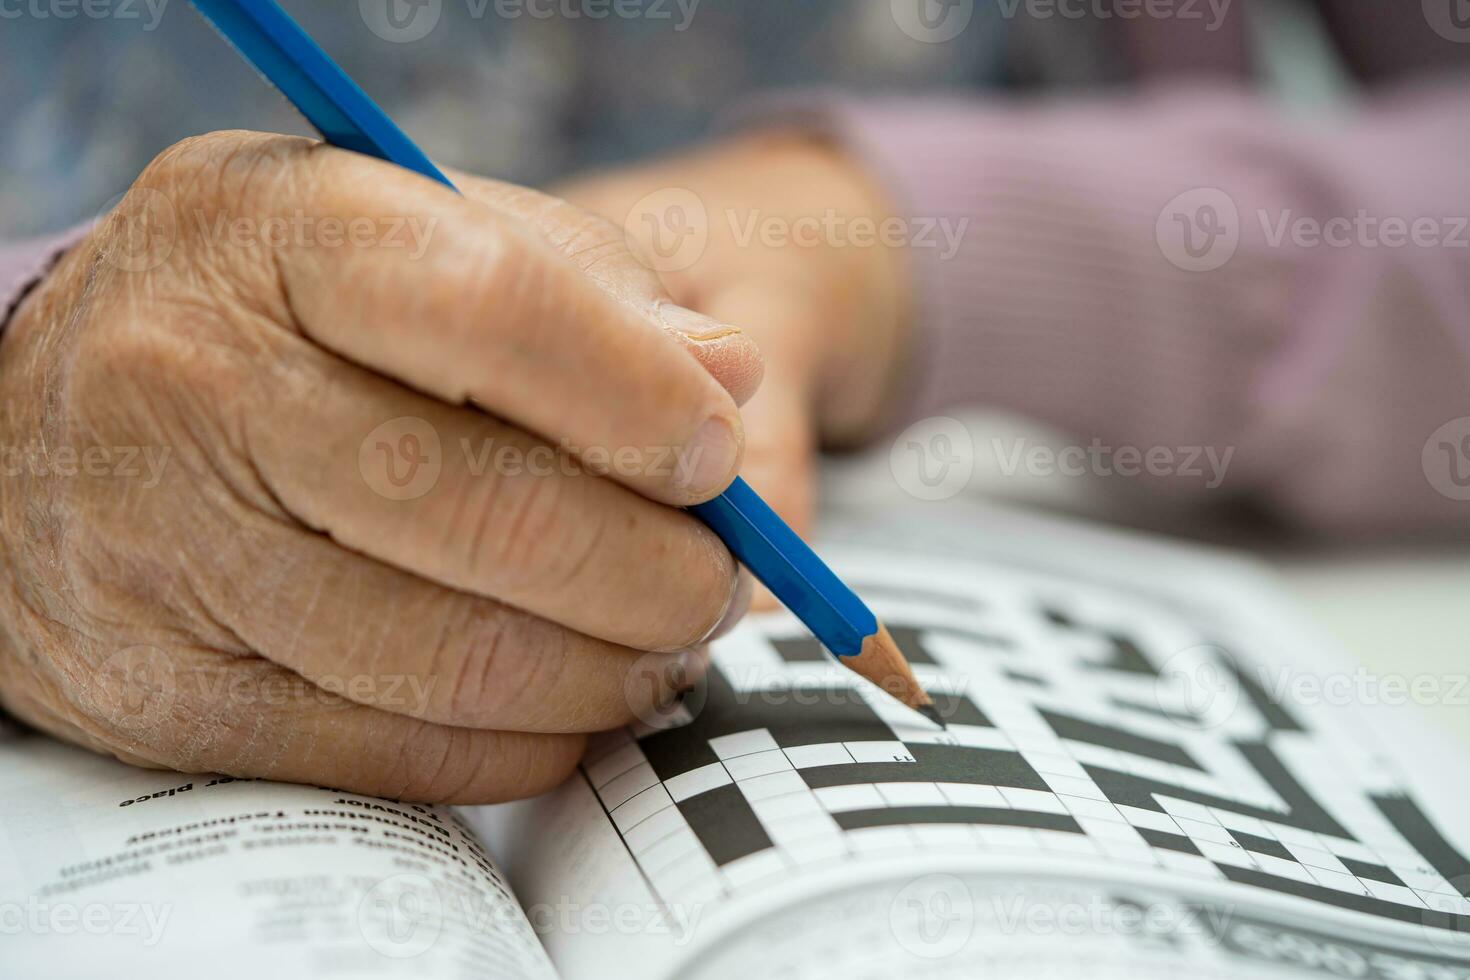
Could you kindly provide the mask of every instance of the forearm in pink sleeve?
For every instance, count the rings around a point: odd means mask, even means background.
[[[1269,104],[1240,91],[1205,91],[1082,102],[1009,105],[927,99],[886,102],[818,101],[814,121],[844,142],[878,173],[911,223],[918,337],[906,417],[919,418],[965,401],[1012,410],[1060,427],[1084,445],[1233,449],[1226,482],[1206,493],[1206,480],[1154,480],[1151,487],[1199,502],[1251,496],[1305,526],[1336,532],[1384,532],[1470,525],[1470,475],[1470,419],[1449,428],[1446,445],[1465,449],[1445,475],[1430,436],[1470,412],[1470,126],[1470,87],[1403,92],[1324,123],[1282,118]]]

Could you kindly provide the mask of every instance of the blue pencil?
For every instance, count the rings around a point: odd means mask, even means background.
[[[734,555],[785,604],[843,664],[942,726],[943,721],[895,642],[873,613],[744,481],[739,478],[720,497],[688,509],[720,536]],[[287,97],[328,143],[396,164],[453,188],[453,184],[352,79],[272,0],[192,0],[195,7],[263,76]]]

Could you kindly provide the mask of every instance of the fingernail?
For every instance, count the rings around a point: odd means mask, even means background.
[[[666,327],[695,342],[705,343],[741,333],[740,328],[730,324],[723,323],[693,310],[670,302],[661,302],[658,309],[659,318]]]
[[[730,633],[749,611],[754,591],[755,582],[753,577],[743,566],[739,571],[724,613],[721,618],[701,643],[708,644]]]
[[[731,424],[723,418],[716,416],[705,421],[682,451],[675,479],[680,488],[695,494],[704,494],[723,489],[731,482],[740,453],[740,443]]]

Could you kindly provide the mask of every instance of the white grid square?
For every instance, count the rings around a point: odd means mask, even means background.
[[[611,812],[611,816],[621,833],[625,834],[631,828],[665,807],[673,806],[673,802],[662,784],[657,784],[636,795]]]
[[[814,790],[816,798],[831,812],[840,812],[852,810],[880,808],[888,805],[874,785],[868,784],[825,787]]]
[[[793,766],[783,751],[778,749],[756,752],[725,759],[724,763],[733,778],[738,782],[785,770],[790,771]]]
[[[635,743],[630,741],[610,751],[596,762],[588,766],[586,770],[589,782],[599,790],[611,780],[624,773],[646,760],[640,747]]]
[[[641,762],[628,771],[610,780],[600,791],[603,802],[610,810],[615,809],[634,796],[660,782],[648,762]]]
[[[912,756],[903,742],[896,741],[876,741],[848,742],[842,743],[857,763],[890,763],[903,760],[912,761]]]
[[[887,782],[876,784],[879,792],[891,806],[900,806],[947,805],[948,801],[937,785],[932,782]]]
[[[955,805],[979,807],[991,807],[1002,808],[1008,806],[998,787],[974,784],[952,783],[936,784],[944,796]]]
[[[800,769],[821,766],[851,764],[855,761],[851,755],[841,743],[819,743],[788,748],[784,750],[793,767]]]
[[[1166,813],[1128,806],[1119,805],[1116,809],[1132,826],[1176,834],[1184,833],[1179,825]]]
[[[708,743],[710,747],[721,760],[726,761],[741,756],[764,751],[779,750],[777,744],[767,729],[763,728],[711,738]]]
[[[1195,842],[1202,855],[1217,863],[1240,867],[1251,868],[1257,866],[1250,855],[1241,847],[1206,840]]]
[[[1308,869],[1296,861],[1283,859],[1276,856],[1252,852],[1253,858],[1264,872],[1305,882],[1309,882],[1313,880]]]
[[[1052,813],[1069,813],[1069,808],[1054,793],[1021,788],[1001,787],[1000,791],[1009,806],[1014,809]]]
[[[789,769],[743,780],[737,783],[738,787],[747,800],[753,802],[770,797],[788,793],[802,793],[809,792],[806,785],[795,771]]]
[[[730,783],[733,779],[722,763],[712,763],[670,778],[664,784],[673,800],[677,802]]]

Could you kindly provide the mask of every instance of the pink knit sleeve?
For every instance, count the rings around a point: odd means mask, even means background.
[[[1020,105],[931,99],[878,102],[818,99],[799,111],[857,153],[885,183],[910,224],[920,338],[904,421],[968,402],[1019,412],[1059,427],[1082,445],[1233,452],[1224,483],[1175,477],[1140,480],[1153,494],[1195,504],[1250,499],[1303,526],[1336,533],[1402,532],[1470,525],[1470,125],[1470,86],[1404,91],[1325,122],[1283,118],[1267,102],[1233,90],[1180,92],[1094,101]]]

